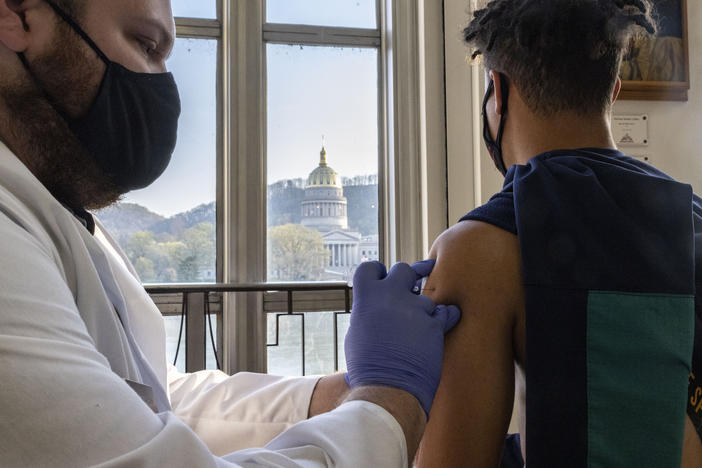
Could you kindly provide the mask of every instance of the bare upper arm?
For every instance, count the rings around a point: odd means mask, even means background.
[[[437,258],[437,264],[425,287],[425,293],[439,303],[457,304],[462,310],[462,320],[447,337],[442,378],[418,459],[418,466],[464,466],[468,460],[471,467],[497,466],[512,409],[514,390],[514,358],[523,353],[523,341],[513,333],[523,319],[523,289],[521,277],[521,262],[517,237],[492,225],[473,221],[460,223],[444,233],[434,245],[431,256]]]
[[[438,301],[455,301],[464,300],[467,287],[483,296],[498,296],[501,303],[511,301],[513,306],[521,299],[521,295],[504,290],[505,281],[518,281],[521,285],[521,264],[518,241],[515,235],[489,224],[476,221],[464,221],[444,232],[433,245],[430,256],[437,259],[437,264],[426,284],[426,294]],[[466,278],[466,274],[472,275]]]

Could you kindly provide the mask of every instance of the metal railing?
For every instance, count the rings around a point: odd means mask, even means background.
[[[185,365],[187,373],[204,369],[207,341],[207,327],[209,323],[209,337],[218,370],[222,369],[220,357],[223,345],[222,333],[223,315],[222,298],[225,293],[286,293],[287,305],[286,311],[276,313],[275,338],[274,343],[266,343],[267,348],[280,346],[280,317],[300,317],[302,375],[305,375],[306,368],[305,357],[305,313],[320,312],[320,310],[295,310],[295,293],[335,291],[343,292],[343,311],[333,311],[333,348],[334,370],[339,371],[338,334],[338,316],[351,313],[351,286],[344,282],[317,282],[315,283],[262,283],[162,284],[145,286],[146,291],[152,296],[164,315],[180,315],[181,319],[174,364],[177,360],[181,345],[181,338],[185,328]],[[217,339],[213,336],[212,315],[217,316]],[[159,296],[170,296],[170,302],[166,301],[159,304]],[[180,296],[180,310],[174,302],[174,297]],[[171,308],[163,307],[164,303],[169,303]],[[260,310],[265,314],[270,312]],[[213,312],[213,305],[217,306]]]

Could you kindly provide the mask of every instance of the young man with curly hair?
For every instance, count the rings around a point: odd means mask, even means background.
[[[495,0],[479,11],[465,30],[465,40],[483,60],[489,82],[483,109],[485,142],[497,168],[506,176],[502,191],[442,235],[432,249],[437,265],[425,288],[435,301],[458,304],[464,313],[461,323],[448,335],[442,380],[417,460],[419,466],[461,466],[484,467],[529,465],[539,467],[636,466],[702,466],[702,435],[696,401],[702,350],[702,204],[689,187],[618,151],[610,129],[611,108],[620,90],[619,66],[633,35],[655,33],[656,25],[649,0]],[[512,411],[515,388],[521,408],[520,434],[502,451]]]

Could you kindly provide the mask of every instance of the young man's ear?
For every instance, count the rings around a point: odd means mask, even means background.
[[[494,111],[498,115],[502,115],[503,100],[502,91],[502,81],[505,77],[501,74],[492,70],[488,73],[494,84],[494,89],[495,101],[494,99],[495,107]]]
[[[28,1],[20,0],[0,0],[0,44],[14,52],[23,52],[27,47],[29,43],[29,36],[24,19],[24,13],[26,10]]]
[[[617,99],[620,93],[622,85],[622,81],[621,81],[620,77],[616,77],[615,85],[613,90],[612,101],[610,102],[614,103]]]

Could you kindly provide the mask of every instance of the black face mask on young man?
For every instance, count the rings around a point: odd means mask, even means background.
[[[504,130],[505,118],[508,107],[508,102],[509,86],[504,75],[500,75],[501,88],[502,94],[502,104],[500,120],[496,139],[493,139],[490,132],[487,115],[487,106],[489,99],[495,88],[494,81],[490,80],[484,99],[482,108],[483,126],[483,138],[493,162],[500,173],[505,177],[507,170],[504,161],[502,150],[502,139]]]
[[[50,0],[44,1],[89,45],[107,66],[97,96],[86,114],[78,119],[72,118],[49,101],[59,114],[64,118],[75,135],[115,184],[126,191],[142,188],[151,184],[161,175],[168,165],[176,143],[178,122],[181,108],[177,86],[171,73],[160,73],[154,74],[133,72],[110,60],[95,43],[70,16]],[[29,65],[21,53],[20,58],[29,70]]]

